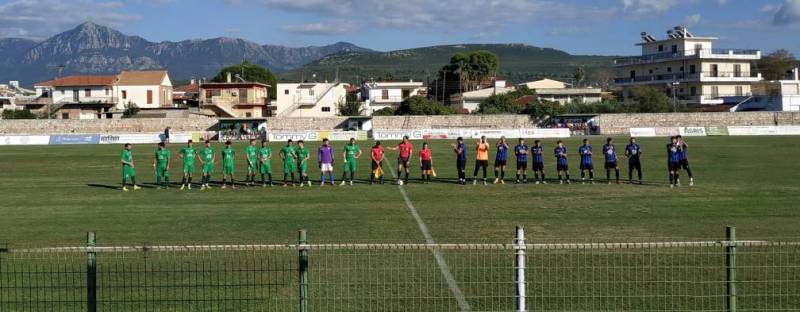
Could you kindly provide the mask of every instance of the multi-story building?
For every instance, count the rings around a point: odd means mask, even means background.
[[[383,109],[388,107],[395,108],[399,107],[402,102],[410,97],[418,95],[423,95],[427,92],[422,82],[416,82],[412,80],[407,82],[370,82],[364,83],[361,89],[361,98],[365,104],[364,106],[367,114],[370,115],[375,111]]]
[[[222,117],[239,118],[256,118],[270,116],[272,115],[267,92],[269,86],[265,84],[257,82],[232,82],[229,75],[227,82],[217,83],[204,83],[200,85],[199,90],[200,94],[199,103],[200,108],[206,111],[211,115]]]
[[[114,95],[117,76],[113,75],[99,76],[85,76],[75,75],[55,79],[34,84],[37,98],[24,102],[25,107],[40,114],[50,115],[54,118],[61,119],[98,119],[111,118],[114,110],[118,103],[117,99]]]
[[[713,44],[717,37],[696,37],[689,32],[687,28],[680,26],[668,31],[665,39],[659,40],[647,33],[641,33],[642,42],[636,45],[641,46],[641,56],[616,59],[614,63],[620,72],[614,84],[625,89],[639,85],[648,85],[663,89],[670,97],[674,97],[684,103],[693,105],[700,104],[736,104],[749,99],[752,95],[751,84],[762,80],[761,75],[751,69],[751,64],[761,58],[760,50],[714,48]]]
[[[327,82],[311,82],[307,83],[281,83],[277,84],[277,97],[275,103],[275,114],[279,117],[327,117],[339,115],[338,109],[339,105],[344,104],[347,100],[348,84],[336,82],[331,83]]]
[[[124,71],[119,74],[115,85],[116,91],[115,97],[119,99],[117,108],[124,108],[124,105],[132,103],[143,109],[147,109],[168,108],[173,106],[172,99],[173,86],[166,70],[157,70],[155,71]]]

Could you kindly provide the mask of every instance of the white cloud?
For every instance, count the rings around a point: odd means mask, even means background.
[[[114,27],[133,21],[138,20],[142,17],[133,14],[125,13],[126,2],[120,1],[77,0],[13,0],[4,4],[0,4],[0,37],[19,37],[35,39],[42,39],[75,26],[86,21],[91,21]]]
[[[281,27],[282,30],[292,33],[310,35],[327,35],[344,34],[353,31],[358,28],[353,22],[345,20],[330,20],[323,22],[290,25],[286,25]]]
[[[683,22],[684,26],[691,27],[695,26],[701,23],[702,19],[702,17],[700,13],[691,15],[685,17]]]
[[[341,27],[341,23],[331,23],[331,21],[351,20],[349,27],[379,27],[399,29],[439,29],[436,31],[467,30],[479,33],[491,33],[516,24],[521,24],[535,18],[557,20],[597,20],[613,15],[614,8],[580,7],[553,0],[442,0],[438,1],[424,0],[391,1],[379,0],[345,0],[333,2],[326,0],[260,0],[269,8],[281,9],[295,13],[310,13],[323,21],[300,25],[286,25],[283,30],[299,33],[332,34],[338,33],[336,29],[327,29],[327,27]],[[227,0],[234,3],[239,0]]]
[[[639,17],[651,15],[662,14],[678,4],[678,0],[622,0],[623,5],[623,9],[625,12]]]
[[[776,11],[773,19],[773,23],[777,25],[789,25],[800,24],[800,0],[786,0],[786,2],[779,7]]]

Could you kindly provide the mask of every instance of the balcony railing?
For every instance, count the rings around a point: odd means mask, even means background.
[[[706,58],[730,56],[760,56],[760,51],[751,49],[696,49],[692,50],[686,50],[675,52],[668,52],[615,59],[614,64],[619,66],[622,65],[629,65],[649,63],[658,61],[674,59],[695,58]]]
[[[705,78],[716,78],[735,79],[740,78],[749,80],[753,78],[759,78],[760,74],[755,72],[733,71],[735,72],[719,71],[710,71],[706,72],[686,73],[674,73],[651,75],[638,76],[634,77],[617,78],[613,81],[618,84],[625,84],[641,82],[657,82],[661,81],[665,82],[676,81],[699,81]]]
[[[374,96],[370,98],[370,102],[377,103],[388,103],[401,102],[407,99],[409,97],[397,96],[390,96],[386,97],[382,96]]]
[[[113,104],[118,102],[116,97],[81,97],[77,99],[73,98],[63,98],[57,101],[56,104],[90,104],[109,103]]]

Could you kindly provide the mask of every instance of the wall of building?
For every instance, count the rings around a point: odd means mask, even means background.
[[[649,127],[659,128],[664,127],[710,127],[733,126],[761,126],[784,125],[800,125],[800,113],[796,112],[716,112],[712,113],[674,113],[652,114],[602,114],[594,118],[602,134],[628,134],[630,128]]]
[[[93,86],[91,87],[57,87],[52,92],[53,103],[60,103],[65,102],[70,103],[74,103],[74,95],[77,91],[79,102],[109,102],[113,100],[113,91],[111,86]],[[90,90],[90,96],[86,97],[86,89]]]
[[[117,93],[120,100],[117,109],[124,109],[125,104],[134,103],[141,108],[155,108],[162,107],[172,102],[171,99],[172,91],[166,87],[153,85],[149,86],[126,86],[117,86]],[[152,103],[147,103],[147,92],[152,91]],[[127,91],[126,99],[122,99],[122,91]],[[165,94],[167,98],[163,98]]]
[[[276,115],[290,117],[333,117],[338,115],[338,104],[343,103],[346,99],[347,92],[345,88],[346,84],[338,84],[323,94],[332,84],[326,83],[318,83],[312,88],[297,89],[301,84],[293,83],[277,84],[276,114]],[[300,103],[304,105],[294,105]]]

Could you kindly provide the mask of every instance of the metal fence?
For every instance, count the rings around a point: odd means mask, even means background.
[[[729,227],[727,239],[715,241],[601,243],[527,243],[520,227],[514,240],[506,244],[374,244],[314,244],[306,242],[304,231],[298,242],[289,244],[233,245],[168,245],[107,246],[94,244],[94,235],[90,233],[85,247],[23,248],[0,247],[0,311],[465,311],[800,311],[800,242],[789,240],[736,240],[733,229]]]

